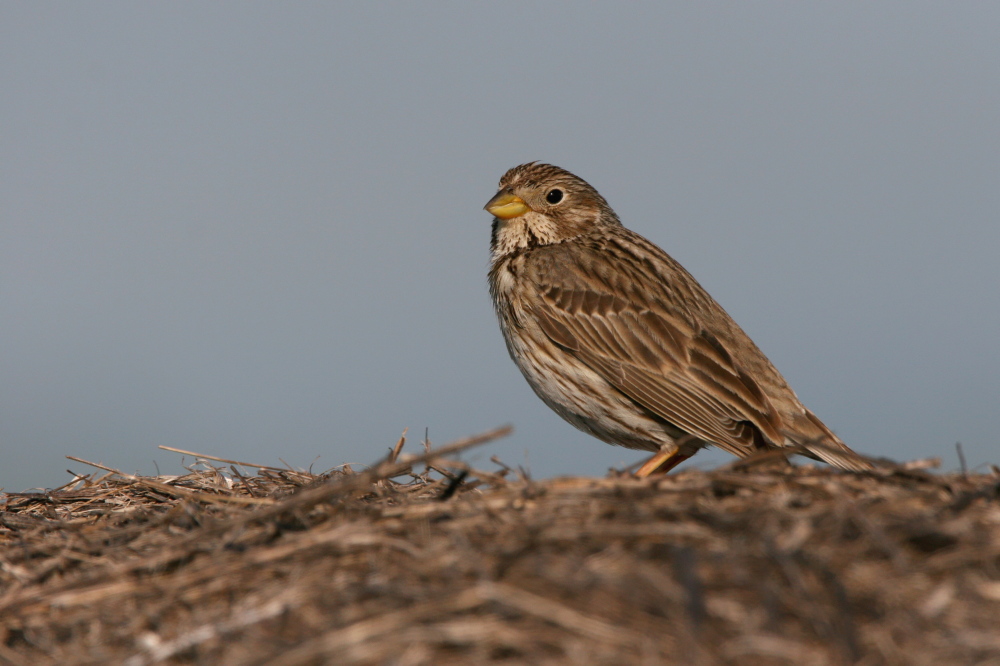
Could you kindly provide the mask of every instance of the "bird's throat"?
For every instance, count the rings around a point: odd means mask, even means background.
[[[557,230],[557,226],[546,216],[532,212],[518,217],[504,220],[496,218],[493,224],[491,248],[493,261],[515,252],[526,250],[541,245],[551,244],[560,240]]]

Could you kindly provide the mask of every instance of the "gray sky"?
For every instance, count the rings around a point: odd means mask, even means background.
[[[597,474],[643,456],[606,445],[567,426],[534,396],[506,354],[485,287],[490,217],[481,210],[506,168],[535,159],[566,167],[599,188],[625,222],[679,259],[752,336],[816,413],[859,451],[899,459],[937,455],[956,468],[955,441],[962,441],[970,466],[1000,461],[995,424],[1000,401],[1000,61],[1000,5],[993,3],[854,3],[444,4],[58,3],[1,3],[0,20],[0,487],[57,486],[88,467],[63,459],[67,453],[143,474],[180,472],[181,457],[155,449],[161,444],[256,462],[326,469],[343,462],[373,462],[408,428],[416,441],[428,426],[436,443],[512,422],[515,436],[468,455],[484,467],[492,453],[537,475]],[[714,466],[727,457],[702,452],[693,463]]]

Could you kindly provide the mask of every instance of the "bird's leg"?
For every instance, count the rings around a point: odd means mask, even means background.
[[[661,451],[651,457],[636,471],[635,476],[638,478],[645,478],[651,475],[658,474],[666,474],[677,465],[691,457],[694,453],[682,453],[682,449],[678,448],[671,451]]]

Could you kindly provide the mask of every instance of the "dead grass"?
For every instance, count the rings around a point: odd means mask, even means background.
[[[318,475],[267,467],[252,476],[235,466],[200,463],[183,477],[138,477],[112,472],[79,478],[61,489],[41,494],[9,494],[0,517],[0,664],[415,664],[504,663],[579,664],[1000,664],[1000,474],[929,474],[918,464],[853,475],[822,468],[744,464],[641,481],[625,477],[530,480],[505,468],[493,473],[476,471],[447,456],[503,433],[496,432],[411,459],[390,458],[362,473],[345,468]]]

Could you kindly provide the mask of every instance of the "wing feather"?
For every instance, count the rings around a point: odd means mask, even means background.
[[[624,394],[654,414],[698,438],[714,443],[737,455],[746,456],[755,449],[754,427],[775,446],[784,444],[780,429],[780,419],[763,391],[714,334],[699,325],[697,312],[686,312],[659,290],[655,282],[629,285],[628,291],[642,291],[646,302],[632,306],[634,300],[615,293],[618,286],[602,280],[594,270],[545,270],[549,262],[536,269],[534,277],[540,298],[534,300],[531,307],[542,330],[551,341],[570,352]],[[642,281],[642,276],[624,266],[608,266],[608,273],[631,274],[634,281]],[[615,263],[615,256],[604,254],[594,260]]]

